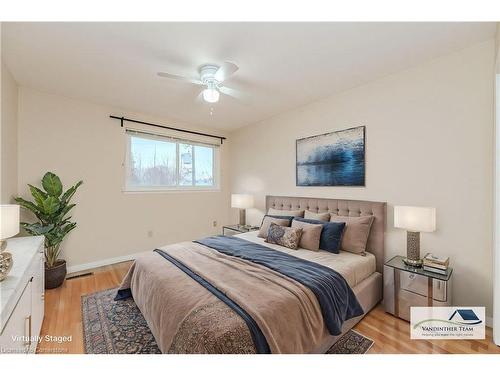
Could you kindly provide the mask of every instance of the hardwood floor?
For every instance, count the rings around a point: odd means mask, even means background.
[[[84,276],[73,279],[66,280],[60,288],[50,290],[46,290],[45,299],[45,316],[41,331],[41,336],[47,335],[56,336],[71,337],[71,341],[60,343],[47,341],[43,340],[38,346],[37,353],[84,353],[81,307],[81,296],[99,291],[104,290],[118,286],[131,265],[131,262],[124,262],[91,270],[93,274],[89,276]]]
[[[57,289],[46,291],[45,314],[41,335],[71,337],[71,341],[61,343],[44,341],[39,344],[37,352],[42,353],[84,353],[80,298],[84,295],[118,286],[132,262],[125,262],[92,270],[93,275],[66,280],[63,286]],[[492,330],[488,327],[486,340],[410,340],[409,329],[409,323],[385,313],[383,308],[380,304],[368,314],[354,329],[375,341],[369,353],[495,353],[500,354],[500,348],[492,342]]]

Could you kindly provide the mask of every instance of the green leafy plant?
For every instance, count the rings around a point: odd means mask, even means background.
[[[41,235],[45,236],[45,254],[46,264],[48,268],[55,267],[60,251],[60,245],[66,235],[76,227],[76,222],[70,222],[71,216],[67,216],[69,212],[76,205],[69,203],[78,188],[84,181],[80,181],[63,193],[63,186],[59,177],[51,172],[47,172],[42,179],[42,186],[43,190],[29,184],[28,186],[35,201],[29,201],[19,197],[14,199],[21,206],[34,214],[39,222],[31,223],[22,222],[21,227],[27,231],[30,235]]]

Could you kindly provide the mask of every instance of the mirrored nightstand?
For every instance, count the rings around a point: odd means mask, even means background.
[[[222,230],[222,234],[225,236],[230,236],[238,234],[245,233],[252,231],[259,230],[259,227],[249,226],[245,226],[237,224],[233,225],[227,225],[223,226]]]
[[[451,282],[453,269],[449,268],[446,274],[443,275],[408,266],[403,261],[403,256],[395,256],[384,264],[384,299],[385,311],[405,320],[410,321],[410,310],[411,306],[451,306]]]

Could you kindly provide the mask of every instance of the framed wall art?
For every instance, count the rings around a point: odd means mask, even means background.
[[[360,126],[347,129],[319,135],[304,138],[296,140],[296,186],[365,186],[365,126]]]

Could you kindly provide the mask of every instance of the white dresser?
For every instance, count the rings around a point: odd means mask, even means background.
[[[13,266],[7,278],[0,283],[0,353],[34,353],[37,345],[44,314],[44,237],[40,236],[26,237],[14,238],[7,240],[7,251],[13,255]]]

